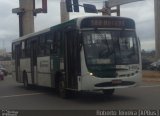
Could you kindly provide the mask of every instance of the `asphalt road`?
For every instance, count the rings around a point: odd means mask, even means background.
[[[57,94],[52,89],[44,88],[41,87],[30,90],[26,90],[24,89],[22,84],[16,83],[14,79],[10,76],[7,76],[4,81],[0,81],[0,109],[8,109],[29,110],[87,110],[108,109],[160,109],[160,83],[153,83],[155,82],[145,83],[143,82],[140,87],[131,88],[123,89],[119,89],[117,90],[112,98],[107,98],[100,93],[80,93],[76,98],[72,99],[65,99],[59,98]]]

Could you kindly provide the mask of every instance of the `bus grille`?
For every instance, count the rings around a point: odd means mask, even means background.
[[[136,82],[128,81],[122,81],[121,83],[115,84],[111,82],[100,83],[95,85],[95,87],[110,87],[121,86],[125,86],[134,85],[135,83]]]

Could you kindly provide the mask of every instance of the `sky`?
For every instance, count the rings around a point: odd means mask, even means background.
[[[155,29],[154,24],[155,26],[154,17],[154,0],[145,0],[143,1],[126,4],[121,6],[121,16],[126,17],[128,17],[134,19],[136,23],[137,34],[140,39],[141,43],[141,48],[147,50],[154,50],[155,48]],[[18,15],[14,14],[12,14],[12,9],[14,8],[18,8],[19,6],[19,0],[0,0],[0,20],[1,18],[0,25],[0,49],[5,48],[8,50],[6,51],[11,51],[11,44],[12,40],[17,39],[19,36],[19,24]],[[60,23],[60,0],[48,0],[48,13],[46,14],[38,14],[35,18],[35,31],[39,31],[52,26]],[[80,5],[81,4],[86,3],[90,3],[96,5],[97,9],[98,9],[102,8],[104,0],[79,0]],[[72,19],[78,17],[92,15],[100,15],[102,14],[84,13],[84,12],[82,8],[81,8],[79,13],[70,13],[70,19]],[[41,0],[36,0],[36,8],[40,8],[41,6]]]

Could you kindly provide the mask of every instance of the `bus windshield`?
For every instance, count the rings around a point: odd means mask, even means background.
[[[85,54],[86,58],[87,65],[121,65],[134,64],[138,64],[139,60],[138,48],[138,44],[135,32],[134,31],[124,30],[108,31],[96,30],[94,31],[87,31],[83,32],[83,37]]]

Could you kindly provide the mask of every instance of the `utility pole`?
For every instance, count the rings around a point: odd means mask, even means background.
[[[35,16],[39,13],[47,13],[47,0],[42,0],[42,8],[35,9],[35,0],[19,0],[19,6],[21,7],[12,9],[12,13],[17,13],[15,14],[19,15],[19,35],[20,37],[30,33],[33,33],[34,31],[34,16]]]
[[[160,11],[159,13],[160,9],[160,1],[158,0],[154,0],[155,14],[155,42],[156,54],[156,58],[159,59],[160,57]]]
[[[18,8],[12,9],[12,13],[17,13],[15,14],[19,15],[19,35],[20,37],[30,33],[33,33],[34,31],[34,17],[33,12],[34,10],[35,0],[19,0],[19,3],[20,7]]]
[[[36,1],[32,0],[19,0],[20,8],[23,8],[25,11],[22,16],[21,18],[22,18],[21,24],[22,22],[22,28],[21,26],[22,30],[22,35],[26,35],[27,34],[35,32],[34,31],[34,17],[33,12],[35,3],[34,2]]]
[[[111,14],[111,8],[109,6],[109,1],[104,1],[103,5],[104,3],[102,10],[102,15],[104,16],[108,16],[106,15],[110,16]]]
[[[104,4],[102,9],[101,9],[97,11],[102,13],[102,15],[106,16],[104,15],[108,16],[106,15],[110,16],[112,12],[113,13],[117,13],[117,16],[120,16],[120,5],[126,4],[134,2],[142,1],[144,0],[107,0],[109,1],[104,1]],[[111,9],[112,7],[116,7],[116,9]]]
[[[116,7],[117,9],[112,10],[109,4],[110,4],[109,1],[104,1],[103,6],[103,8],[97,11],[100,12],[101,12],[103,16],[111,16],[111,12],[112,13],[116,12],[118,17],[119,15],[120,17],[120,5],[117,5]]]
[[[66,1],[65,0],[61,0],[60,5],[61,19],[61,23],[62,23],[69,20],[69,12],[67,12],[66,3]]]

